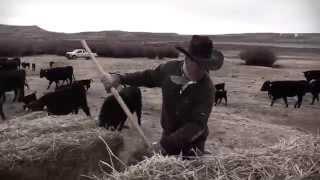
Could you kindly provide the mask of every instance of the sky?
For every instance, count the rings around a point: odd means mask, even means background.
[[[320,0],[0,0],[0,24],[21,25],[37,25],[42,28],[50,31],[71,33],[76,32],[90,31],[117,30],[139,32],[164,32],[184,34],[219,34],[242,33],[267,32],[284,33],[320,33]]]

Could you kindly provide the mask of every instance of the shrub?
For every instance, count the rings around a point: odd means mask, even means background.
[[[246,65],[250,65],[265,66],[270,67],[276,62],[277,58],[275,54],[270,50],[266,48],[262,47],[257,47],[249,49],[248,49],[244,51],[240,52],[239,57],[240,55],[240,59],[244,60]]]
[[[144,56],[150,59],[155,59],[157,55],[155,49],[151,47],[145,47],[144,50]]]

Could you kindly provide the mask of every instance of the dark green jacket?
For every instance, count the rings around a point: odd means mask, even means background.
[[[188,147],[196,140],[200,137],[205,140],[208,134],[207,122],[212,108],[215,89],[209,76],[207,75],[202,79],[196,83],[189,86],[181,93],[181,85],[174,83],[171,79],[172,75],[181,76],[183,73],[182,69],[183,61],[171,61],[160,65],[154,69],[149,69],[144,71],[132,73],[128,73],[120,76],[121,84],[127,84],[133,86],[158,87],[162,87],[162,98],[163,102],[162,106],[161,123],[163,130],[163,134],[160,143],[167,152],[169,154],[176,154]]]

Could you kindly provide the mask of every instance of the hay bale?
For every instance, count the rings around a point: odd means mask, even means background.
[[[99,160],[110,162],[109,155],[105,145],[99,138],[100,135],[106,142],[114,153],[118,153],[123,144],[122,137],[118,134],[107,131],[96,127],[94,120],[75,115],[59,116],[53,116],[36,118],[40,114],[34,113],[25,117],[14,119],[5,124],[0,124],[0,179],[24,179],[28,180],[47,179],[53,180],[58,179],[80,179],[80,175],[89,175],[100,171]],[[110,171],[110,169],[103,169],[106,171]]]
[[[100,180],[113,179],[122,180],[137,179],[141,180],[154,179],[174,179],[178,180],[187,179],[218,179],[222,180],[237,179],[246,179],[250,180],[265,179],[272,180],[293,179],[297,180],[320,179],[320,137],[315,137],[308,135],[306,136],[298,137],[281,141],[277,144],[268,148],[249,150],[245,150],[237,152],[221,154],[195,158],[190,160],[183,160],[179,157],[169,156],[165,157],[157,154],[133,166],[128,167],[124,172],[115,172],[111,174],[107,174]]]

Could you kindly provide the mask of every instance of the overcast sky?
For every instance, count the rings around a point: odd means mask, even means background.
[[[155,32],[171,32],[183,34],[221,34],[234,33],[257,32],[302,33],[320,32],[320,0],[0,0],[0,24],[25,25],[37,25],[47,30],[61,32],[70,32],[112,30]]]

